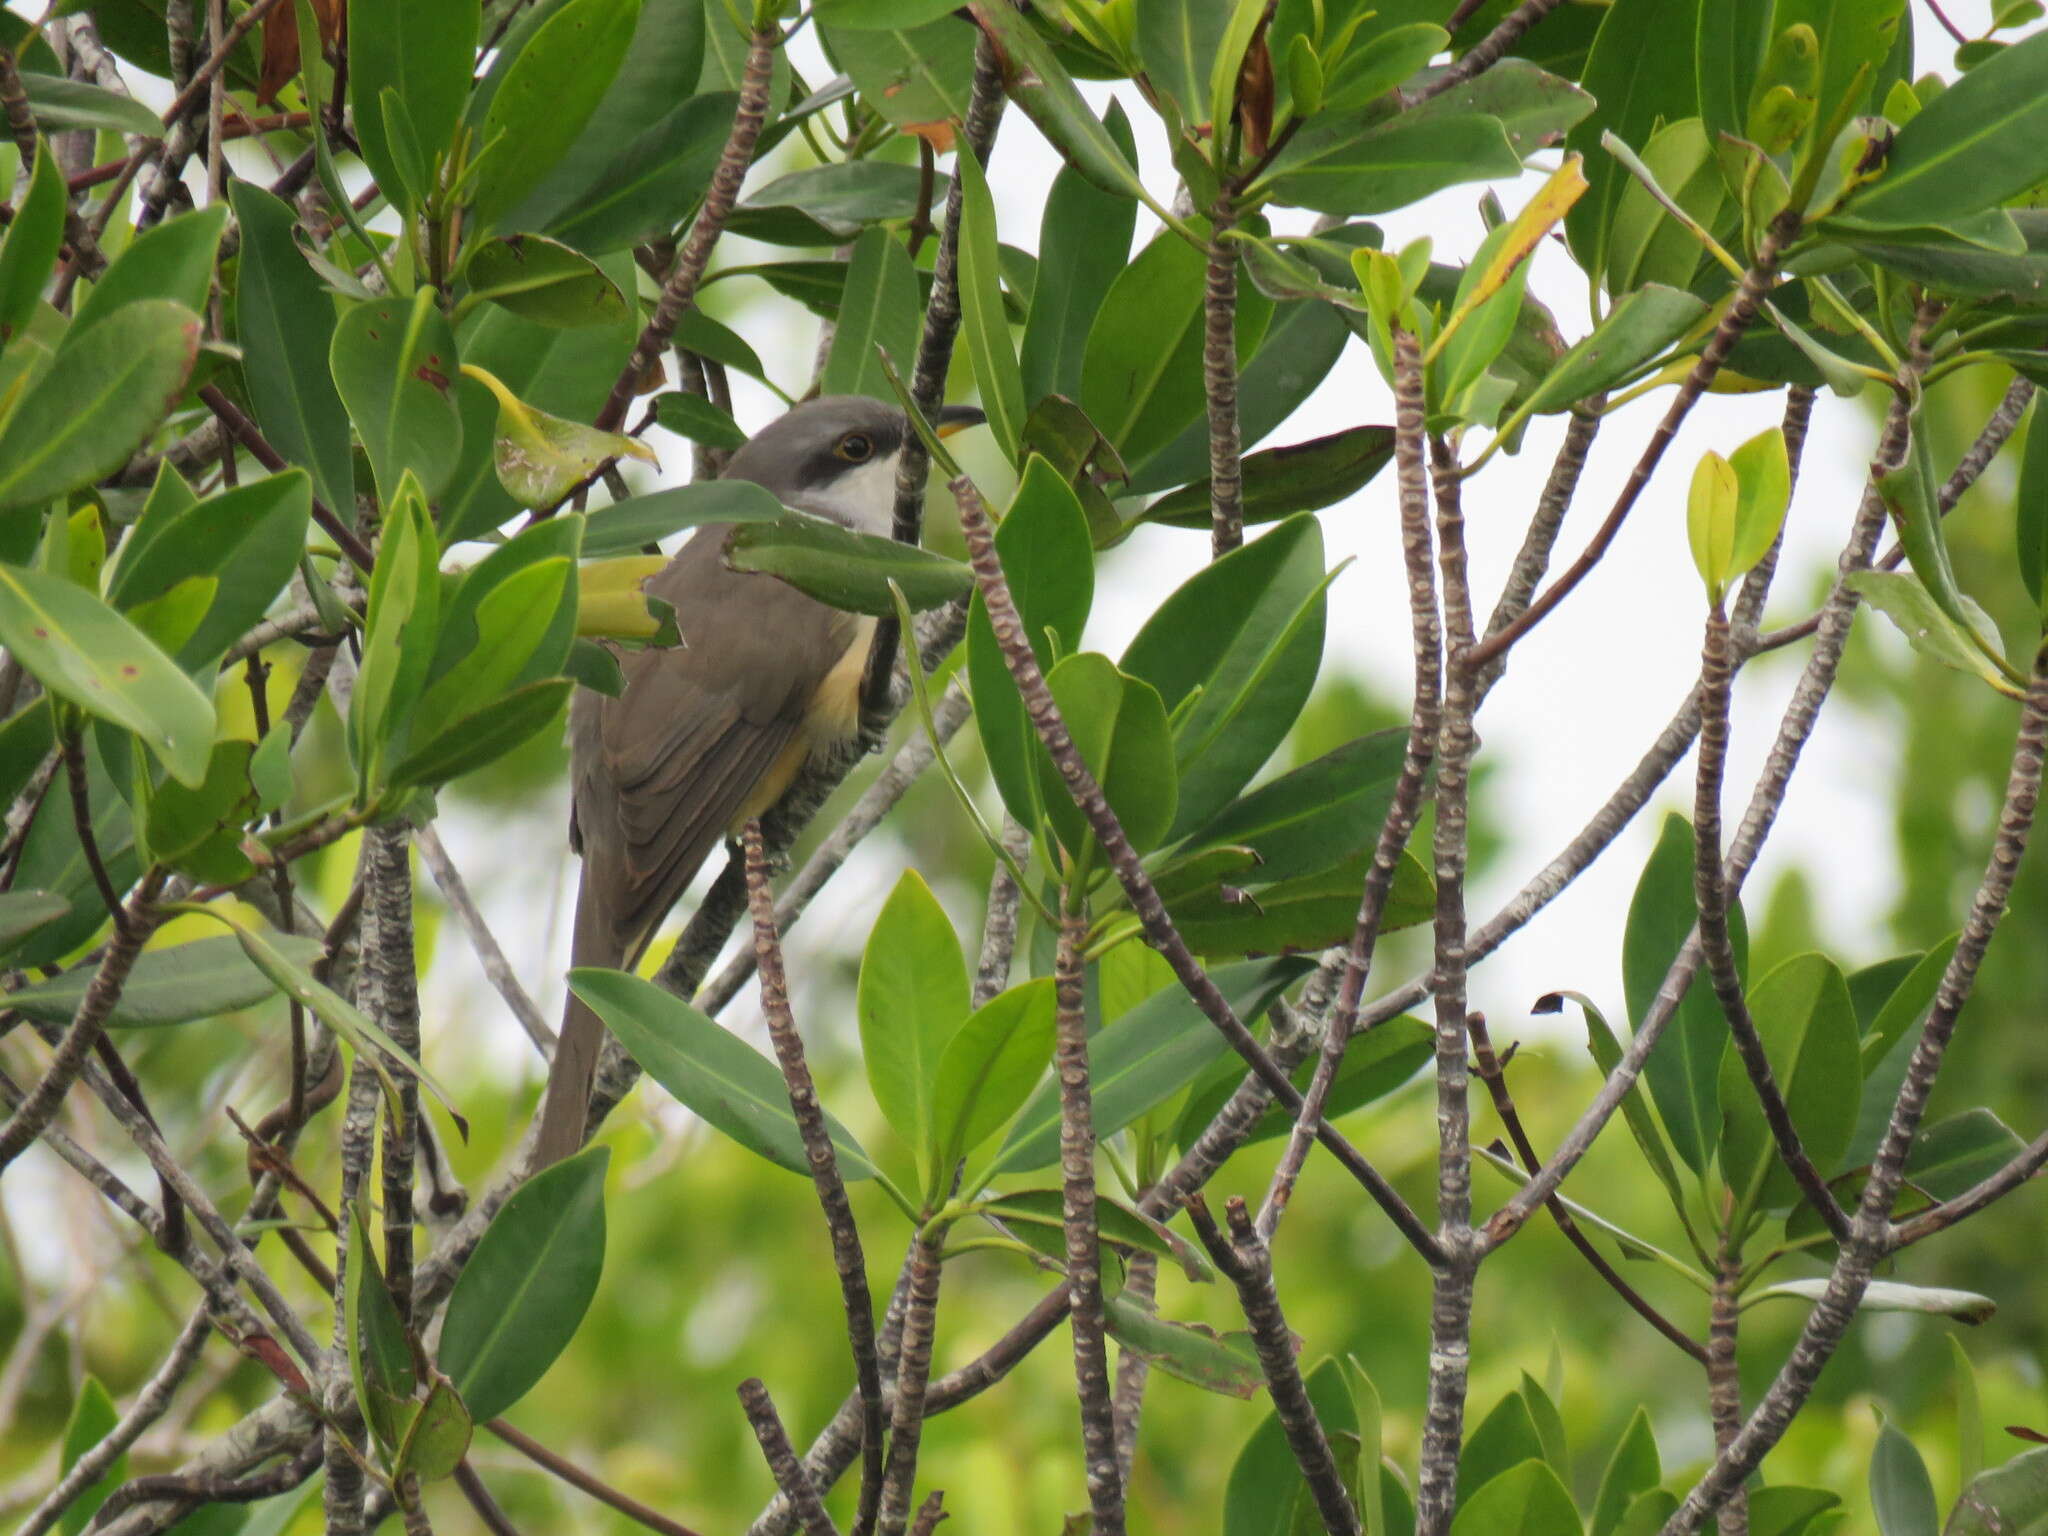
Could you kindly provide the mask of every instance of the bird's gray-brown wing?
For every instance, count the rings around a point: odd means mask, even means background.
[[[585,861],[585,888],[619,955],[631,960],[763,781],[800,740],[813,694],[856,636],[858,619],[818,603],[770,576],[730,572],[721,559],[727,526],[701,529],[646,589],[674,607],[683,646],[645,650],[623,659],[626,690],[619,700],[580,692],[572,722],[575,822]]]

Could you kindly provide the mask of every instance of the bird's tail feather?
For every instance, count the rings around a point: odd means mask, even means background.
[[[605,1031],[600,1018],[572,992],[569,996],[545,1094],[535,1152],[535,1169],[543,1168],[579,1150],[585,1140],[590,1093]],[[579,887],[572,943],[571,966],[617,967],[626,959],[591,890],[588,870]]]

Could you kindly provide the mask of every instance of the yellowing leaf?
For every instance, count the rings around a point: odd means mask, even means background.
[[[657,464],[653,451],[632,437],[603,431],[542,412],[518,399],[500,380],[483,368],[465,363],[461,370],[489,388],[499,401],[494,456],[496,471],[505,490],[524,507],[535,508],[553,505],[612,460],[627,456]]]
[[[1688,497],[1688,531],[1694,562],[1714,602],[1719,602],[1728,581],[1733,555],[1739,488],[1736,473],[1726,458],[1710,450],[1703,456],[1695,471]]]

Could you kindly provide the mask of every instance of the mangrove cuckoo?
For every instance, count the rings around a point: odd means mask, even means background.
[[[673,606],[682,644],[621,655],[625,691],[616,699],[579,689],[571,712],[572,788],[571,845],[583,856],[572,943],[572,965],[631,968],[712,850],[777,801],[809,759],[841,746],[858,728],[860,690],[876,620],[828,607],[769,575],[733,572],[722,559],[729,523],[702,526],[644,590]],[[901,410],[869,398],[833,395],[799,404],[735,452],[722,477],[757,482],[789,506],[875,535],[891,534],[897,466],[909,427]],[[550,1072],[536,1150],[536,1166],[547,1166],[582,1146],[593,1075],[604,1033],[599,1017],[571,995]],[[938,413],[940,432],[981,422],[981,411],[954,406]]]

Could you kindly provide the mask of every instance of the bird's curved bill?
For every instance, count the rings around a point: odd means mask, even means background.
[[[985,413],[978,407],[962,405],[946,405],[939,408],[933,415],[933,427],[937,435],[943,439],[974,426],[983,424],[987,420]]]

